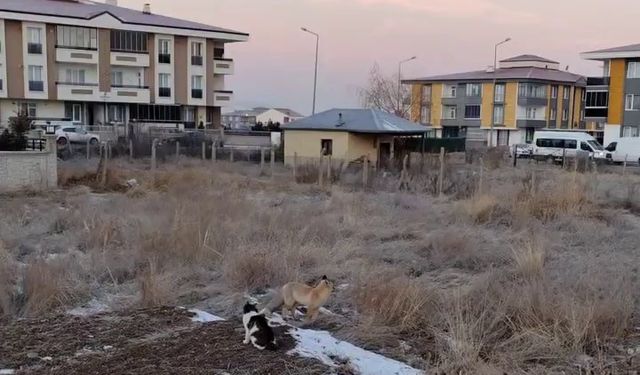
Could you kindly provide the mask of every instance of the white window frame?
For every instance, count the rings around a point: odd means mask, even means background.
[[[457,119],[457,106],[455,105],[444,105],[443,108],[443,115],[447,115],[445,116],[447,117],[443,116],[443,119],[448,120],[453,120]],[[453,114],[452,116],[449,114]]]
[[[444,84],[443,87],[443,97],[446,98],[456,98],[457,96],[457,84]]]
[[[556,85],[552,85],[551,88],[551,98],[553,99],[557,99],[558,95],[558,86]]]
[[[112,85],[118,86],[122,86],[124,83],[124,76],[123,71],[117,70],[112,70],[112,78],[111,76],[112,81]]]
[[[421,105],[420,122],[423,124],[429,124],[431,120],[431,110],[430,106],[427,105],[423,105],[422,107]]]
[[[465,106],[465,114],[464,119],[467,120],[477,120],[481,119],[482,107],[480,104],[468,104],[466,105]],[[479,112],[478,117],[466,117],[466,112],[467,107],[479,107]]]
[[[494,90],[494,102],[497,103],[504,103],[505,101],[506,85],[503,83],[499,83],[495,85]]]
[[[570,86],[564,86],[563,91],[563,98],[564,100],[568,100],[570,97]]]
[[[498,106],[494,106],[494,111],[493,116],[494,116],[493,120],[494,124],[499,125],[503,125],[504,123],[504,106],[502,105],[496,105]],[[497,115],[498,112],[500,112],[500,116]],[[497,110],[499,109],[500,111]]]
[[[550,111],[550,119],[551,121],[555,121],[557,118],[557,109],[555,108],[551,108]]]
[[[628,63],[627,70],[627,78],[632,79],[636,78],[640,78],[640,62],[635,61],[631,61]]]
[[[42,29],[39,27],[27,27],[28,37],[28,43],[37,44],[42,44]]]
[[[536,118],[537,111],[537,107],[526,107],[526,109],[525,118],[528,120],[535,120]]]
[[[158,87],[163,88],[170,88],[170,74],[168,73],[159,73]],[[165,84],[163,86],[163,80],[166,80]]]
[[[29,65],[28,68],[28,75],[29,81],[40,82],[44,81],[43,80],[43,74],[42,76],[43,70],[43,66],[39,65]]]
[[[481,84],[475,83],[467,83],[466,86],[466,96],[471,97],[481,97],[482,89]]]
[[[66,83],[77,84],[84,84],[86,83],[85,78],[86,80],[86,72],[84,69],[74,68],[69,68],[65,70],[66,78]]]
[[[202,48],[203,44],[204,43],[195,41],[191,43],[191,56],[202,57]]]
[[[562,117],[562,121],[567,121],[568,119],[568,110],[567,108],[563,108]]]
[[[631,94],[627,94],[625,97],[625,111],[636,111],[640,110],[640,95]]]
[[[203,76],[199,75],[193,75],[192,78],[192,89],[195,89],[202,90],[203,84]]]
[[[159,52],[160,54],[164,54],[171,55],[171,39],[161,38],[158,43],[159,47],[158,46]]]

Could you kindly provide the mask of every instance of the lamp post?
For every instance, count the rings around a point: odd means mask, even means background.
[[[401,107],[403,103],[402,104],[401,85],[401,79],[402,71],[401,73],[402,64],[416,59],[417,57],[415,56],[410,57],[410,58],[403,60],[398,63],[398,72],[397,93],[397,98],[398,102],[397,104],[396,115],[400,116],[402,107]]]
[[[493,78],[493,104],[492,109],[493,107],[492,119],[490,124],[490,128],[489,147],[493,147],[493,136],[494,132],[495,114],[495,92],[497,77],[496,78],[497,70],[497,51],[499,46],[508,42],[511,41],[510,36],[504,40],[496,44],[494,50]]]
[[[317,79],[318,69],[318,62],[319,40],[319,34],[316,33],[304,27],[301,27],[301,30],[305,32],[309,33],[315,36],[316,38],[316,46],[315,61],[314,84],[313,98],[312,115],[316,114],[315,113],[316,103]]]

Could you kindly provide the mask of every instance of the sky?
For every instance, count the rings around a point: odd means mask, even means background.
[[[249,42],[228,44],[225,55],[235,61],[235,74],[227,78],[226,86],[235,92],[234,110],[258,106],[287,107],[305,114],[311,114],[315,49],[315,37],[300,30],[302,25],[320,34],[317,111],[338,107],[360,107],[358,89],[366,86],[369,70],[376,63],[386,75],[397,75],[399,61],[415,55],[417,59],[403,65],[402,76],[408,78],[483,69],[493,64],[494,44],[509,37],[513,40],[499,48],[499,59],[527,53],[538,55],[558,61],[572,72],[587,75],[598,75],[601,71],[600,63],[580,60],[580,52],[629,44],[640,43],[640,37],[634,38],[640,7],[635,0],[317,0],[119,0],[119,5],[137,9],[149,2],[154,13],[186,19],[249,33]]]

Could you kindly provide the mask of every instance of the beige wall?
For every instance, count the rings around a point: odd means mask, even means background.
[[[57,87],[56,83],[58,80],[58,70],[56,62],[56,47],[55,47],[57,39],[56,36],[56,26],[52,24],[46,24],[46,31],[47,35],[46,39],[47,47],[46,46],[47,54],[47,68],[48,90],[48,96],[50,100],[57,100]]]
[[[11,53],[7,53],[7,82],[8,98],[24,98],[25,94],[24,84],[23,63],[23,50],[22,23],[19,21],[5,20],[5,27],[6,51],[11,51]]]
[[[517,127],[516,119],[518,96],[518,82],[507,82],[505,90],[504,117],[504,127],[515,128]]]
[[[214,65],[214,56],[215,42],[211,39],[206,40],[206,53],[205,57],[206,61],[206,88],[206,106],[213,106],[214,104]]]
[[[190,94],[188,92],[188,79],[191,79],[188,77],[187,54],[189,53],[188,48],[188,38],[183,36],[174,36],[174,60],[175,74],[174,78],[175,95],[174,95],[176,104],[187,105]]]
[[[321,140],[326,139],[331,139],[333,144],[332,157],[335,160],[343,160],[347,162],[357,159],[363,155],[367,155],[373,164],[377,161],[376,135],[362,135],[352,134],[345,132],[319,131],[293,130],[287,130],[284,132],[285,154],[285,164],[291,164],[293,160],[294,154],[297,154],[299,164],[316,160],[320,157],[321,151]]]
[[[106,29],[98,29],[99,66],[99,90],[103,92],[107,92],[111,90],[111,69],[110,30]]]
[[[149,86],[150,92],[150,102],[155,104],[155,98],[157,91],[155,83],[156,79],[156,71],[155,67],[157,59],[155,51],[155,34],[149,33],[147,42],[148,52],[150,57],[149,62],[149,67],[144,70],[144,79],[145,85]]]

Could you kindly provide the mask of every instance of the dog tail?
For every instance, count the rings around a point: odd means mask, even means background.
[[[280,307],[284,304],[284,298],[281,292],[282,291],[274,291],[271,299],[259,313],[264,314],[270,316],[274,310],[279,308]]]

